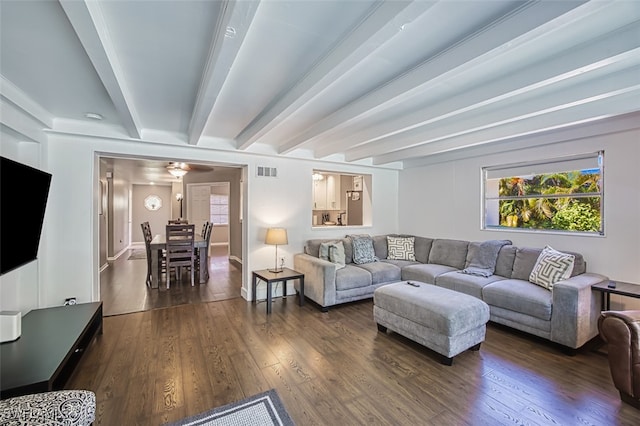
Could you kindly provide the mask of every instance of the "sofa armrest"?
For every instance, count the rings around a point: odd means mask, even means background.
[[[294,267],[296,271],[304,274],[304,278],[305,288],[304,295],[323,307],[331,306],[336,303],[336,275],[337,265],[329,261],[325,260],[304,253],[294,254]],[[298,285],[296,280],[296,290]]]
[[[602,293],[592,291],[591,286],[609,279],[603,275],[592,273],[584,273],[559,282],[554,284],[552,292],[551,341],[576,349],[580,347],[598,334],[597,323],[600,312]]]

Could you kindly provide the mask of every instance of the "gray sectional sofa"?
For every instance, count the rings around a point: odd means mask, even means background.
[[[294,269],[305,274],[305,296],[318,304],[324,312],[330,307],[347,302],[371,298],[375,289],[386,284],[403,280],[420,281],[475,296],[488,304],[490,308],[490,321],[508,326],[541,337],[573,349],[579,348],[598,334],[597,319],[600,313],[601,293],[591,291],[591,285],[609,279],[603,275],[586,272],[586,263],[581,254],[572,252],[575,259],[571,277],[557,282],[551,290],[529,282],[529,278],[542,249],[504,245],[498,253],[493,274],[487,277],[461,273],[478,253],[482,242],[430,238],[413,236],[415,260],[388,260],[387,235],[371,236],[377,261],[361,264],[353,264],[353,245],[350,237],[335,240],[315,239],[306,241],[303,253],[294,255]],[[320,245],[329,241],[341,241],[344,248],[345,266],[320,258]]]

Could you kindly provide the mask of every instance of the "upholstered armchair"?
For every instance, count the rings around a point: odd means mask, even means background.
[[[18,396],[0,401],[0,425],[41,425],[54,426],[58,425],[73,426],[84,426],[91,425],[95,419],[96,401],[94,392],[84,390],[63,390]]]
[[[598,320],[598,329],[601,337],[607,344],[609,364],[614,385],[619,391],[622,401],[640,409],[640,310],[630,310],[626,311],[603,311]]]

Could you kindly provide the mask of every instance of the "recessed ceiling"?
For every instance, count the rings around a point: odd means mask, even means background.
[[[64,132],[73,127],[89,134],[122,134],[135,141],[197,145],[202,147],[398,167],[421,158],[491,145],[514,137],[640,111],[640,1],[389,1],[164,1],[18,1],[0,1],[0,66],[2,103],[36,119],[43,129]],[[3,133],[22,133],[12,115],[2,114]],[[84,117],[86,113],[98,113],[104,119],[96,122]]]

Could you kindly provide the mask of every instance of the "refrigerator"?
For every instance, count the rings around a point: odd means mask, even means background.
[[[347,214],[346,225],[362,225],[363,223],[362,191],[347,191],[347,206],[346,210]]]

